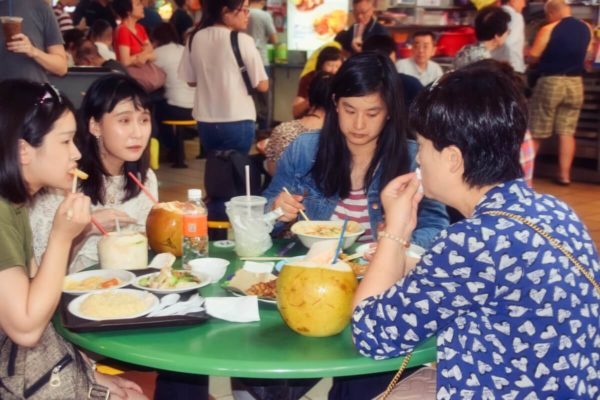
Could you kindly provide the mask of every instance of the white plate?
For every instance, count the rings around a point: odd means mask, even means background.
[[[139,284],[141,279],[158,275],[161,272],[156,272],[143,275],[138,277],[132,282],[132,286],[142,290],[145,290],[160,294],[177,293],[181,293],[191,291],[208,285],[212,282],[210,277],[206,274],[198,272],[189,271],[185,271],[190,273],[194,275],[200,279],[200,283],[192,286],[188,286],[183,288],[165,289],[159,289],[146,287]]]
[[[128,285],[136,277],[132,272],[124,270],[115,270],[105,269],[103,270],[92,270],[75,273],[65,276],[63,283],[63,292],[74,295],[79,295],[92,292],[95,292],[112,289],[117,289]],[[84,290],[65,290],[64,286],[67,280],[76,281],[80,281],[92,277],[99,277],[104,280],[107,280],[117,278],[121,280],[121,284],[104,289]]]
[[[100,292],[94,292],[85,294],[74,299],[68,304],[68,311],[80,318],[95,321],[102,321],[108,319],[105,319],[87,316],[81,313],[80,310],[81,304],[89,297],[95,295],[101,295],[113,292],[118,293],[125,293],[137,296],[143,296],[149,299],[147,308],[138,313],[120,318],[113,318],[116,319],[131,319],[143,316],[154,310],[159,305],[159,300],[157,296],[151,293],[134,289],[115,289],[113,290],[107,290]]]
[[[242,297],[249,296],[237,290],[230,287],[225,286],[224,289],[225,289],[234,296],[238,297]],[[263,297],[257,297],[258,301],[264,303],[269,304],[276,305],[277,303],[276,299],[267,298]]]
[[[356,248],[355,253],[361,255],[361,258],[364,258],[365,253],[369,250],[371,250],[374,252],[376,248],[376,243],[374,242],[372,243],[366,243],[362,244]],[[371,245],[375,243],[375,247],[371,249]]]

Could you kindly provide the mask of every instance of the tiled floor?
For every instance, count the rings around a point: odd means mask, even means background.
[[[553,194],[573,207],[588,227],[596,245],[600,246],[600,185],[580,183],[574,183],[567,187],[559,186],[547,180],[535,180],[534,187],[539,192]],[[186,141],[186,149],[188,156],[187,162],[189,169],[172,169],[169,164],[164,164],[157,172],[159,180],[159,193],[161,201],[186,200],[186,192],[188,188],[193,187],[203,188],[204,160],[199,160],[194,158],[198,151],[197,141]],[[228,378],[222,377],[212,377],[210,383],[210,392],[215,399],[224,400],[233,399]],[[325,400],[331,383],[331,379],[323,379],[314,389],[305,396],[303,400]]]

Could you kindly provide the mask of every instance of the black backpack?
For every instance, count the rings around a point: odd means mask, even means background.
[[[211,151],[207,156],[205,172],[205,186],[207,196],[211,199],[218,199],[227,201],[232,197],[246,195],[245,178],[245,166],[250,165],[251,194],[256,195],[261,194],[262,182],[261,172],[252,157],[241,153],[235,150],[219,150],[215,151]]]

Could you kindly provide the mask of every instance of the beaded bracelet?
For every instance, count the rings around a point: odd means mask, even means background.
[[[403,246],[403,247],[408,248],[411,244],[406,240],[398,236],[389,233],[385,231],[379,231],[378,234],[379,238],[386,238],[396,242]]]

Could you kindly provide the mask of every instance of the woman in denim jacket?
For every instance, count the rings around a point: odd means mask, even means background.
[[[276,175],[264,194],[269,199],[268,208],[281,207],[285,214],[279,219],[284,222],[296,220],[300,209],[304,210],[309,218],[316,220],[347,218],[360,222],[366,229],[363,239],[370,241],[375,240],[378,225],[384,221],[379,194],[382,188],[392,179],[415,169],[416,142],[406,139],[406,119],[402,112],[403,104],[397,73],[388,57],[372,53],[363,53],[352,57],[345,62],[332,81],[332,100],[328,105],[324,125],[320,134],[304,134],[290,145],[278,163]],[[412,242],[427,248],[439,231],[448,226],[448,217],[443,204],[425,198],[419,205],[417,226],[413,233]],[[282,190],[285,186],[293,195],[288,195]]]

